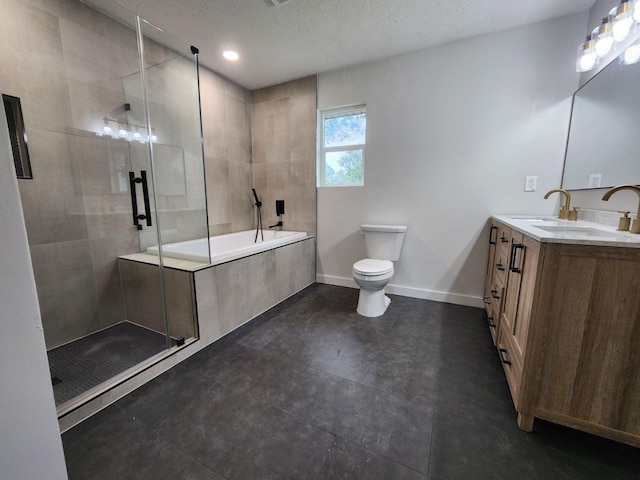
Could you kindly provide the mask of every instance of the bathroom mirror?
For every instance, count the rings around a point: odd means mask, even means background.
[[[565,160],[562,184],[562,188],[569,190],[578,190],[594,188],[607,188],[622,184],[640,184],[640,152],[638,141],[638,132],[640,124],[640,63],[625,65],[615,59],[577,91],[574,96]]]

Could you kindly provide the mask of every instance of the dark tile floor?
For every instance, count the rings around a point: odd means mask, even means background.
[[[640,479],[640,450],[537,420],[534,434],[519,431],[506,382],[489,334],[483,310],[395,296],[385,316],[373,320],[355,314],[358,290],[315,284],[62,435],[70,479],[226,479],[230,480],[291,479],[441,480],[448,479]]]

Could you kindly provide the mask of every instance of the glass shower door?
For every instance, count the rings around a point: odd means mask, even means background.
[[[140,19],[140,31],[142,36],[143,48],[145,92],[152,140],[151,153],[154,170],[154,193],[157,204],[158,232],[159,255],[163,266],[171,266],[175,259],[161,246],[178,242],[203,239],[202,263],[209,263],[208,236],[208,227],[201,125],[197,56],[197,49],[189,46]],[[174,342],[197,337],[195,310],[186,300],[192,298],[193,288],[191,276],[174,268],[163,268],[163,277],[167,318],[167,329]],[[155,238],[141,239],[141,246],[151,246]]]
[[[26,83],[11,91],[23,102],[34,179],[19,181],[56,401],[60,413],[99,393],[110,379],[121,376],[140,363],[166,350],[168,335],[162,301],[156,314],[163,320],[151,328],[134,320],[130,315],[138,306],[123,294],[129,287],[161,300],[160,265],[149,265],[155,272],[142,272],[132,279],[125,275],[132,262],[122,259],[141,252],[141,236],[158,237],[157,221],[152,216],[155,210],[148,139],[144,138],[146,123],[134,99],[143,99],[143,87],[140,81],[134,84],[128,80],[140,72],[135,16],[113,5],[114,15],[106,16],[79,2],[71,9],[50,12],[48,2],[23,2],[13,0],[15,23],[25,23],[24,31],[46,45],[57,45],[60,49],[34,60],[24,59],[14,63]],[[40,10],[44,16],[56,14],[58,29],[38,29],[40,24],[31,22],[31,15]],[[140,231],[133,221],[129,172],[133,172],[137,194]],[[44,82],[38,62],[44,60],[54,78]],[[146,171],[149,193],[146,215],[142,179]],[[24,40],[18,35],[11,47],[19,51]]]

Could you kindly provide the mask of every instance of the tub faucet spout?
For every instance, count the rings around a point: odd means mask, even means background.
[[[278,221],[277,223],[268,227],[269,228],[281,227],[283,226],[283,222],[282,221]]]

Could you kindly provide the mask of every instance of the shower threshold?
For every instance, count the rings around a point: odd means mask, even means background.
[[[126,321],[48,351],[48,356],[56,406],[59,407],[68,402],[93,390],[98,386],[166,350],[166,336]]]

